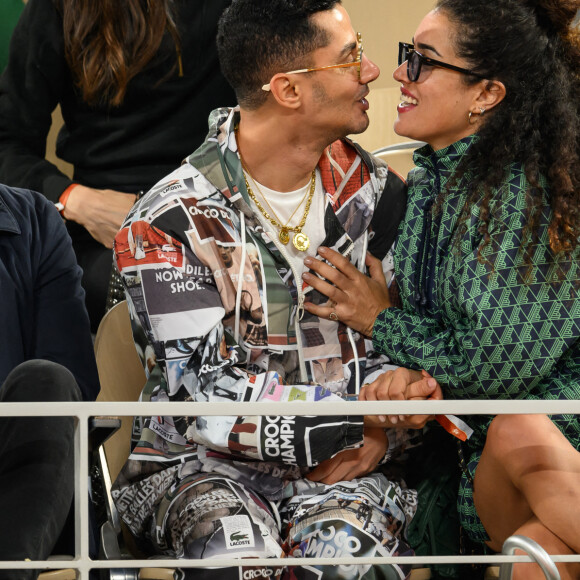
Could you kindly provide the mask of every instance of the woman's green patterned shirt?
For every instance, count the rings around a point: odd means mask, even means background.
[[[452,187],[446,193],[440,209],[432,214],[431,209],[438,194],[445,187],[465,152],[476,137],[470,136],[436,153],[427,145],[415,153],[416,168],[409,174],[409,199],[405,218],[400,227],[395,252],[396,275],[402,299],[402,307],[385,309],[377,318],[373,332],[374,347],[399,365],[426,370],[440,382],[448,399],[580,399],[580,347],[579,252],[565,263],[566,274],[559,277],[557,264],[548,246],[548,226],[552,212],[547,201],[540,211],[540,230],[531,252],[533,268],[525,282],[521,279],[526,272],[525,259],[520,249],[521,238],[526,235],[528,182],[520,163],[509,166],[509,177],[495,194],[490,206],[489,244],[483,246],[484,262],[477,257],[483,242],[478,206],[470,208],[465,228],[458,228],[459,217],[465,204],[465,188]],[[574,446],[580,449],[580,422],[575,415],[552,417]],[[489,417],[473,416],[465,419],[476,430],[469,444],[476,449],[482,447]]]

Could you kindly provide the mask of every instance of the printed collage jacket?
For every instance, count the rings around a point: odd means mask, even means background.
[[[210,132],[206,143],[165,179],[159,182],[132,210],[115,241],[116,260],[125,285],[134,324],[134,334],[150,376],[141,400],[217,402],[306,401],[312,404],[356,395],[363,383],[392,367],[387,357],[373,352],[371,341],[336,322],[312,316],[302,308],[305,301],[324,303],[327,299],[299,281],[285,256],[250,208],[233,129],[239,118],[239,110],[219,109],[210,116]],[[274,501],[296,493],[296,483],[308,469],[341,451],[362,445],[363,416],[318,416],[277,417],[218,417],[212,416],[143,418],[137,430],[138,443],[116,484],[117,505],[135,533],[167,488],[194,471],[217,471],[244,481]],[[388,281],[393,278],[391,249],[406,200],[405,181],[352,142],[345,140],[333,143],[318,162],[326,195],[323,244],[348,256],[362,270],[366,249],[382,260]],[[402,442],[400,431],[390,437],[390,449]]]

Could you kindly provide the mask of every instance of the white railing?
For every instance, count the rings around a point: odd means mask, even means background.
[[[115,568],[195,568],[223,566],[240,567],[240,559],[183,560],[167,559],[143,560],[92,560],[89,556],[89,493],[88,482],[89,466],[88,439],[89,419],[96,416],[141,416],[164,415],[174,416],[261,415],[265,416],[288,415],[312,415],[313,406],[296,401],[288,403],[176,403],[115,402],[47,403],[0,403],[0,416],[71,416],[76,418],[75,427],[75,558],[71,560],[25,561],[0,561],[0,569],[55,569],[74,568],[80,580],[88,580],[90,569]],[[580,400],[572,401],[557,400],[531,401],[494,400],[460,401],[400,401],[316,403],[316,415],[322,416],[350,414],[355,415],[443,414],[463,415],[532,414],[580,414]],[[504,563],[531,562],[530,556],[498,555],[458,556],[367,557],[268,559],[252,559],[252,566],[383,564],[432,564],[441,563],[498,565]],[[580,555],[552,555],[553,562],[580,562]]]

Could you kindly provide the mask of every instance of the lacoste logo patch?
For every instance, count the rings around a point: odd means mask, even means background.
[[[233,549],[253,547],[255,544],[253,531],[249,517],[245,515],[238,515],[236,516],[232,516],[220,518],[223,528],[225,538],[226,548],[227,550]]]

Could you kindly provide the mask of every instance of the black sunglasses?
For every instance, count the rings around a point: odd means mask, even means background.
[[[407,61],[407,76],[411,82],[416,82],[421,74],[422,65],[426,65],[436,67],[445,68],[469,75],[475,76],[481,78],[486,78],[481,75],[473,71],[430,58],[426,57],[420,53],[414,48],[414,44],[399,42],[398,66]]]

